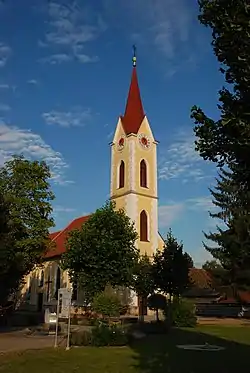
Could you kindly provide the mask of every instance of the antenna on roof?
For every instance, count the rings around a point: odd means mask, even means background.
[[[133,56],[132,61],[133,63],[133,67],[136,67],[137,58],[136,57],[136,47],[137,46],[133,45]]]

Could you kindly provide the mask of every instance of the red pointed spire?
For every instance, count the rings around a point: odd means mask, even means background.
[[[140,93],[137,76],[135,59],[132,74],[131,82],[128,95],[126,107],[124,116],[121,118],[123,124],[124,130],[127,135],[131,133],[137,134],[141,124],[145,116],[142,104]]]

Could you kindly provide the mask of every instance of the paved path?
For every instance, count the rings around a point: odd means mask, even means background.
[[[28,336],[24,335],[19,332],[20,333],[11,332],[13,333],[0,333],[0,354],[13,351],[17,351],[33,349],[40,349],[52,347],[54,346],[54,336]],[[60,340],[58,341],[61,343],[64,341]]]

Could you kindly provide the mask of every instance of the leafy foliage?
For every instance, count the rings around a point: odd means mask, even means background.
[[[153,292],[154,288],[153,269],[152,262],[151,262],[149,257],[145,254],[140,257],[135,267],[134,276],[133,287],[137,294],[142,297],[146,297]]]
[[[180,298],[176,298],[173,303],[172,308],[172,322],[174,326],[179,327],[195,327],[197,323],[197,318],[195,312],[195,307],[193,303],[187,300],[182,299]],[[169,313],[167,309],[170,306],[167,306],[165,310],[165,314],[167,318]]]
[[[119,312],[121,307],[121,304],[118,298],[115,295],[103,293],[98,294],[95,296],[91,305],[92,309],[98,314],[100,314],[104,316],[105,317],[112,317],[119,316]]]
[[[67,244],[67,251],[63,257],[63,267],[68,270],[72,280],[77,279],[84,290],[86,296],[89,300],[93,299],[94,295],[100,293],[109,285],[112,287],[123,286],[131,287],[133,280],[134,267],[138,260],[139,253],[135,246],[135,242],[137,238],[137,234],[133,224],[123,210],[115,211],[115,204],[109,200],[103,207],[97,210],[81,228],[70,233]]]
[[[236,287],[244,285],[249,287],[250,281],[249,269],[250,259],[250,160],[249,154],[250,150],[250,63],[250,25],[249,21],[250,13],[249,1],[245,0],[228,1],[214,0],[199,0],[200,14],[199,19],[202,24],[212,29],[212,44],[214,52],[220,64],[220,70],[224,77],[228,88],[224,88],[219,91],[219,104],[220,116],[219,120],[214,120],[205,115],[201,108],[193,107],[191,115],[195,121],[196,149],[205,160],[209,160],[216,163],[220,170],[216,188],[210,191],[213,197],[213,201],[220,211],[215,214],[209,214],[214,218],[219,218],[226,225],[225,229],[218,228],[216,233],[205,234],[205,237],[217,244],[217,248],[205,247],[222,265],[229,275],[231,283]]]
[[[90,345],[95,346],[125,346],[128,342],[128,337],[126,331],[122,326],[118,325],[110,325],[103,323],[99,322],[96,326],[93,327],[91,331],[86,330],[78,331],[71,333],[71,337],[70,344],[73,346],[86,346]]]
[[[189,271],[190,261],[188,256],[183,251],[183,247],[182,243],[178,243],[176,239],[172,234],[171,229],[167,235],[164,246],[163,251],[159,251],[154,255],[153,274],[155,287],[162,292],[171,296],[180,296],[184,291],[187,287],[189,283]]]
[[[148,297],[148,307],[151,309],[156,311],[156,316],[158,322],[159,320],[159,310],[163,310],[166,308],[167,300],[165,296],[161,294],[155,293]]]
[[[125,329],[120,325],[109,325],[104,323],[100,323],[92,329],[92,345],[97,346],[123,346],[127,344],[128,342],[128,337]]]
[[[22,157],[16,157],[6,163],[0,170],[0,215],[1,233],[0,238],[1,242],[0,251],[0,287],[4,286],[0,291],[0,304],[4,303],[9,296],[16,290],[24,276],[31,271],[36,264],[40,263],[43,256],[48,246],[49,228],[53,227],[54,223],[51,214],[52,210],[51,203],[54,197],[49,184],[50,172],[48,167],[45,162],[31,161],[27,160]]]

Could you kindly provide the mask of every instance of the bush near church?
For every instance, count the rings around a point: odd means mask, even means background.
[[[71,337],[70,342],[72,346],[87,346],[91,345],[100,347],[101,346],[123,346],[127,345],[128,341],[128,335],[127,331],[123,326],[114,324],[110,325],[106,323],[100,321],[93,327],[91,331],[87,330],[79,331],[71,333]]]
[[[195,306],[191,301],[182,299],[183,298],[175,298],[172,305],[171,313],[172,325],[176,327],[195,327],[197,323],[197,318],[195,312]],[[167,318],[169,314],[168,305],[167,306],[164,312],[165,318]]]
[[[94,298],[91,306],[92,310],[97,314],[102,316],[104,318],[108,319],[111,317],[117,317],[120,315],[120,311],[122,306],[120,301],[118,297],[114,294],[107,294],[104,292],[97,294]]]

